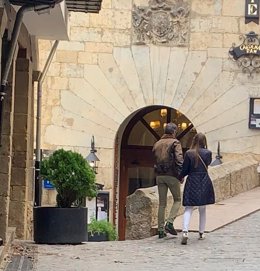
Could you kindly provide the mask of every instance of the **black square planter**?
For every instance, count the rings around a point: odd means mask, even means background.
[[[78,244],[87,241],[88,237],[87,230],[87,208],[69,208],[47,207],[34,207],[34,239],[35,243],[42,244]]]
[[[96,233],[90,234],[92,233],[88,232],[88,241],[91,242],[95,242],[108,241],[108,235],[105,233]]]

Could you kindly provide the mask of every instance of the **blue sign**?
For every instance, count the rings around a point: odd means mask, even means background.
[[[54,185],[48,180],[46,178],[44,181],[44,188],[47,189],[55,189]]]

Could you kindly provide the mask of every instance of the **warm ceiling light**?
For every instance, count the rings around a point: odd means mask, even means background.
[[[180,111],[176,110],[176,116],[179,117],[182,115]]]
[[[150,122],[150,126],[152,129],[156,129],[159,128],[161,123],[159,122],[161,121],[152,121]]]
[[[165,117],[167,114],[167,109],[161,109],[160,113],[161,117]]]
[[[187,123],[183,122],[181,124],[181,129],[183,129],[183,130],[187,128]]]

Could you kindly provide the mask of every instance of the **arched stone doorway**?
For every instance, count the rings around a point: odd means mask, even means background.
[[[135,189],[149,187],[156,185],[154,170],[154,158],[152,154],[152,148],[154,143],[163,135],[164,129],[164,125],[169,122],[173,122],[177,124],[179,129],[178,131],[177,138],[181,141],[184,153],[189,147],[192,139],[196,131],[188,118],[177,110],[169,107],[159,106],[149,106],[137,112],[128,122],[122,133],[122,138],[121,143],[119,146],[119,155],[120,159],[119,168],[119,186],[117,190],[118,196],[118,208],[117,212],[118,216],[118,226],[119,240],[125,240],[126,222],[125,206],[127,196],[134,193]]]

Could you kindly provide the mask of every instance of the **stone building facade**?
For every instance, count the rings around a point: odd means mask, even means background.
[[[126,138],[126,133],[132,120],[137,117],[136,123],[143,118],[137,116],[142,110],[167,108],[186,117],[188,125],[192,124],[196,130],[207,134],[209,148],[216,152],[218,141],[225,159],[246,153],[260,154],[259,129],[248,129],[249,113],[249,98],[260,96],[260,78],[258,73],[251,74],[243,73],[242,69],[228,53],[233,43],[240,45],[240,36],[253,31],[258,34],[258,26],[255,22],[245,23],[245,1],[214,0],[182,0],[103,0],[100,15],[71,13],[69,17],[70,41],[60,43],[44,85],[42,134],[43,150],[53,150],[58,148],[73,149],[87,156],[89,149],[92,135],[94,135],[98,156],[100,160],[97,178],[98,183],[105,184],[104,189],[110,191],[110,215],[119,228],[124,228],[124,217],[125,199],[129,192],[130,173],[138,168],[140,176],[143,165],[134,168],[127,162],[127,157],[137,157],[130,164],[138,163],[139,152],[124,152],[124,141],[139,136],[137,131]],[[39,56],[44,57],[51,47],[51,42],[39,41]],[[153,142],[148,142],[145,147],[151,146]]]
[[[32,233],[33,210],[34,198],[34,122],[35,118],[34,107],[34,86],[39,77],[37,39],[38,37],[50,39],[54,38],[67,39],[67,31],[63,13],[65,5],[64,3],[54,6],[43,5],[40,3],[42,9],[48,9],[49,13],[41,16],[37,14],[37,8],[40,2],[21,7],[25,1],[0,1],[0,29],[1,37],[0,41],[1,71],[1,102],[4,95],[3,104],[3,117],[1,121],[0,168],[0,237],[6,243],[9,227],[15,228],[16,237],[23,239],[32,239]],[[9,72],[6,68],[8,61],[9,52],[11,51],[12,45],[15,50],[13,55],[10,59],[11,67]],[[51,30],[46,28],[45,15],[49,21],[55,25]],[[4,78],[4,74],[8,74],[8,79],[6,84]],[[57,22],[61,18],[64,20]],[[59,28],[59,33],[55,32]],[[16,28],[17,24],[21,26]],[[37,24],[37,28],[33,27]],[[18,36],[14,35],[18,32]]]
[[[98,158],[100,158],[97,181],[105,185],[104,189],[110,191],[110,217],[120,228],[124,228],[124,223],[119,222],[124,219],[125,198],[129,193],[122,188],[129,187],[129,173],[137,168],[132,165],[139,163],[138,158],[143,155],[138,152],[124,151],[125,140],[137,142],[138,130],[132,135],[130,130],[140,121],[145,127],[145,115],[140,115],[143,110],[147,113],[163,109],[172,110],[173,114],[182,114],[195,129],[206,134],[209,148],[216,152],[218,141],[225,158],[247,153],[260,154],[259,129],[248,129],[249,107],[249,98],[260,96],[260,77],[258,73],[243,73],[242,69],[228,53],[233,43],[240,45],[240,36],[252,31],[259,34],[259,25],[253,22],[245,24],[245,1],[215,0],[166,0],[103,0],[100,14],[82,14],[70,13],[69,20],[70,41],[61,42],[47,76],[43,96],[42,146],[43,150],[54,150],[58,148],[72,149],[88,156],[92,134],[94,135]],[[52,42],[40,40],[39,45],[40,62],[42,67]],[[137,157],[129,165],[127,157]],[[151,147],[153,141],[144,145]],[[149,118],[148,126],[152,124]],[[131,121],[136,118],[136,122]]]
[[[18,41],[19,45],[14,57],[8,80],[8,84],[3,116],[1,145],[0,150],[0,180],[1,191],[0,198],[1,205],[0,226],[0,236],[6,241],[7,227],[17,227],[17,237],[24,238],[30,236],[31,232],[32,211],[33,199],[33,184],[31,181],[33,178],[33,143],[34,139],[33,134],[33,102],[34,98],[33,91],[33,62],[35,58],[32,47],[35,40],[31,41],[28,31],[23,25]],[[2,71],[6,58],[8,39],[12,32],[12,26],[15,20],[15,10],[9,6],[9,8],[0,7],[1,13],[1,46],[2,48],[1,55]]]

